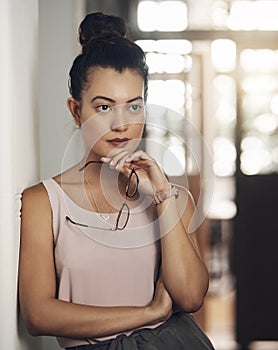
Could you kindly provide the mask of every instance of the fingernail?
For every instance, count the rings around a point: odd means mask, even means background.
[[[119,162],[115,167],[115,169],[119,169],[120,165]]]

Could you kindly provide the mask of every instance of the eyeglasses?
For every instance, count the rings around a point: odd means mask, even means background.
[[[125,201],[122,205],[117,216],[115,224],[115,227],[111,227],[107,228],[103,227],[98,227],[91,225],[77,222],[72,219],[68,216],[65,217],[67,221],[69,221],[71,224],[87,228],[93,228],[103,230],[115,231],[120,230],[124,230],[126,227],[128,223],[130,215],[130,209],[128,205]],[[133,198],[136,194],[138,191],[139,182],[139,178],[135,170],[136,169],[132,169],[127,182],[125,189],[125,197],[128,198]],[[93,163],[95,162],[91,161],[87,163],[79,170],[82,171],[89,163]],[[133,185],[133,181],[135,181],[135,185]]]
[[[93,228],[103,230],[115,231],[120,230],[124,230],[129,220],[130,214],[130,209],[127,203],[123,203],[123,204],[120,209],[116,219],[115,227],[106,227],[108,228],[102,227],[97,227],[92,225],[80,223],[73,220],[68,216],[66,216],[66,220],[75,225],[88,228]]]

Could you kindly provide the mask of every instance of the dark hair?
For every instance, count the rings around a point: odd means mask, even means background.
[[[145,61],[145,55],[142,49],[132,41],[126,37],[127,28],[125,22],[119,17],[104,14],[99,12],[87,15],[81,23],[79,29],[79,40],[82,47],[82,53],[77,56],[74,61],[69,74],[69,89],[72,97],[80,101],[82,92],[87,86],[90,68],[95,67],[108,68],[112,68],[119,72],[129,69],[137,71],[141,75],[144,80],[144,97],[147,98],[148,80],[148,67]]]

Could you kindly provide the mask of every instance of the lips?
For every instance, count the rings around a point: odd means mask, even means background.
[[[130,139],[126,138],[115,138],[107,141],[109,142],[109,143],[116,147],[123,147],[127,144]]]

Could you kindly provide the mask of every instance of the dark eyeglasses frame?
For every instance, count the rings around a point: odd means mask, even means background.
[[[68,216],[64,218],[71,223],[71,224],[83,227],[89,228],[93,228],[108,231],[113,231],[124,230],[126,227],[128,223],[130,215],[130,209],[126,201],[122,204],[116,219],[115,227],[106,228],[102,227],[98,227],[91,225],[80,223],[73,220]],[[125,194],[126,198],[133,198],[136,194],[138,191],[139,182],[139,178],[134,168],[132,168],[131,172],[128,179],[125,189]],[[124,210],[128,211],[127,212],[127,216],[125,221],[123,225],[122,226],[118,225],[120,224],[120,219]],[[88,161],[83,167],[79,169],[79,171],[83,171],[87,165],[91,164],[92,163],[101,163],[97,161]],[[135,186],[133,190],[131,192],[130,189],[133,175],[134,177],[135,175]]]

